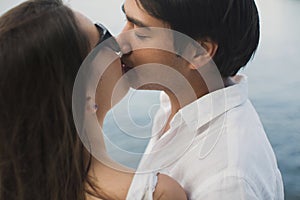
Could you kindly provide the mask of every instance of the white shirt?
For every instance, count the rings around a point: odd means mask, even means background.
[[[162,131],[166,121],[170,113],[170,105],[168,98],[165,94],[161,95],[161,106],[155,118],[153,130],[153,137],[150,141],[128,193],[127,199],[142,199],[136,195],[135,198],[131,198],[133,194],[141,193],[143,187],[148,187],[140,183],[144,180],[149,179],[146,175],[153,176],[156,172],[160,172],[169,175],[180,183],[187,194],[189,199],[197,199],[216,200],[223,199],[238,200],[245,199],[253,200],[257,199],[262,200],[284,200],[283,185],[280,171],[278,170],[276,158],[259,118],[248,97],[247,77],[240,75],[235,77],[237,84],[211,93],[182,108],[173,118],[170,124],[170,129],[162,135]]]

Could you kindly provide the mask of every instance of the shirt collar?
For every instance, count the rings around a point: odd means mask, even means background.
[[[238,75],[233,78],[236,83],[235,85],[231,86],[215,91],[204,96],[200,98],[188,105],[179,110],[175,115],[171,121],[170,124],[171,129],[177,127],[185,122],[191,130],[195,130],[201,127],[229,110],[242,104],[248,99],[248,88],[247,77],[244,75]]]

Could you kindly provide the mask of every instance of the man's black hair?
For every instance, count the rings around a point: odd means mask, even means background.
[[[225,77],[233,76],[243,67],[247,64],[255,52],[258,46],[260,34],[260,29],[258,11],[254,0],[136,0],[137,4],[145,10],[148,14],[169,24],[171,28],[187,35],[198,41],[205,41],[209,40],[218,44],[218,48],[216,53],[213,58],[222,76]]]

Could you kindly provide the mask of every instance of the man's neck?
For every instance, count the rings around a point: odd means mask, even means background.
[[[195,101],[199,99],[207,94],[222,88],[214,88],[214,90],[210,91],[205,87],[200,87],[196,89],[194,89],[195,95],[195,97],[189,98],[187,98],[184,94],[180,95],[173,95],[175,94],[169,91],[165,91],[169,98],[171,106],[171,112],[163,131],[163,134],[169,130],[170,128],[170,123],[178,111],[184,107]],[[233,79],[229,77],[227,78],[223,78],[224,85],[223,89],[225,87],[228,87],[233,85],[236,83],[232,80]],[[178,100],[178,96],[185,96],[185,98],[180,101]]]

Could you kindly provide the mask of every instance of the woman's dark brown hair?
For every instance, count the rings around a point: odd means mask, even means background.
[[[84,162],[84,148],[77,135],[72,116],[72,89],[78,69],[90,50],[89,43],[86,36],[77,26],[73,12],[59,0],[31,0],[17,6],[0,17],[0,200],[72,200],[85,199],[85,188],[88,168]]]

